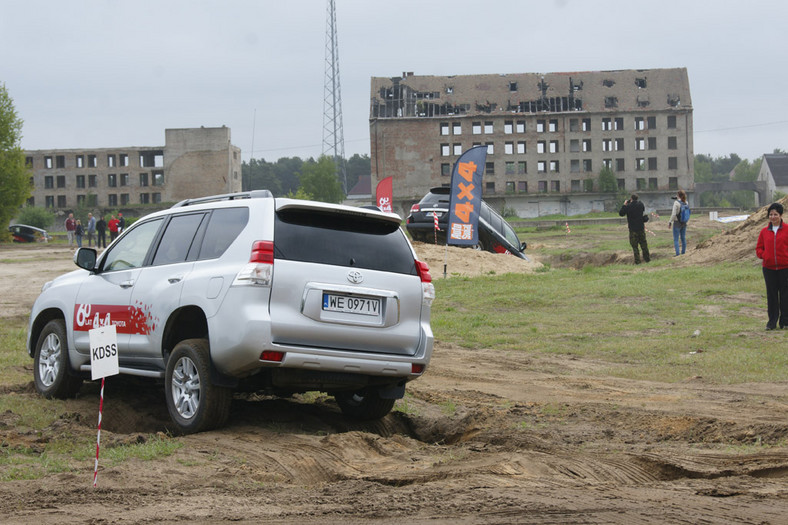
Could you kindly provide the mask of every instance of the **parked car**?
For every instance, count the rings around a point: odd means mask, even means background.
[[[20,224],[8,226],[9,233],[10,231],[13,238],[13,242],[25,243],[40,242],[47,242],[52,239],[46,230],[32,226]]]
[[[89,331],[103,325],[116,325],[120,373],[164,380],[167,407],[177,432],[192,433],[224,425],[228,419],[232,390],[259,391],[279,395],[319,390],[331,394],[346,417],[374,419],[384,417],[404,394],[406,383],[421,376],[430,362],[433,345],[430,314],[434,291],[428,266],[417,259],[397,215],[374,210],[275,197],[265,190],[183,201],[169,209],[145,216],[128,228],[99,256],[92,248],[80,248],[73,257],[80,269],[46,283],[31,312],[26,350],[33,359],[36,390],[47,397],[63,398],[75,395],[91,370]]]
[[[413,205],[407,218],[406,227],[412,238],[417,241],[434,243],[437,236],[437,244],[445,244],[449,218],[450,188],[446,187],[437,187],[431,189],[418,203]],[[495,253],[510,253],[526,260],[525,250],[528,244],[520,241],[514,229],[492,208],[482,200],[479,218],[479,227],[478,232],[479,242],[476,248]],[[435,232],[434,219],[437,214],[439,221],[439,231]]]

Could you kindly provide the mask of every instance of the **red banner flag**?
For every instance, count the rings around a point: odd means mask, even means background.
[[[393,211],[392,205],[393,197],[392,177],[390,176],[381,180],[376,187],[376,205],[384,212],[392,213]]]

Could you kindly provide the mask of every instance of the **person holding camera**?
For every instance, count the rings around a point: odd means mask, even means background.
[[[640,202],[637,194],[632,194],[630,198],[625,201],[619,212],[619,216],[626,216],[628,225],[630,245],[632,246],[635,264],[640,264],[641,260],[639,249],[642,250],[642,257],[645,262],[650,262],[650,255],[647,242],[645,228],[645,222],[649,219],[645,212],[645,206]]]
[[[770,205],[767,210],[769,223],[760,232],[756,246],[756,256],[762,260],[762,268],[767,294],[767,308],[768,318],[766,330],[774,330],[778,325],[782,329],[788,327],[788,230],[782,220],[784,209],[782,204],[775,202]]]

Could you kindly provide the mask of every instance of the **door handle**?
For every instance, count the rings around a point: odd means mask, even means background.
[[[128,281],[124,281],[119,284],[120,287],[126,289],[124,288],[129,288],[133,286],[134,284],[134,280],[126,280]]]
[[[181,275],[179,276],[175,276],[168,278],[168,282],[171,284],[175,284],[179,282],[183,279],[183,276]]]

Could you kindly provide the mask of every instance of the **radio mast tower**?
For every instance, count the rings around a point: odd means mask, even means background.
[[[332,157],[336,166],[337,175],[340,179],[343,190],[346,195],[348,190],[344,154],[344,143],[342,117],[338,46],[336,23],[335,0],[327,0],[327,20],[325,54],[324,108],[323,129],[323,144],[322,153]]]

